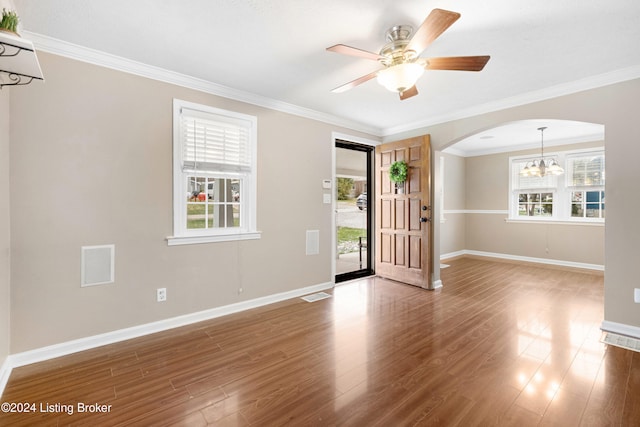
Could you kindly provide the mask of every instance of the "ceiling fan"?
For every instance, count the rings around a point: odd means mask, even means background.
[[[416,83],[425,70],[440,70],[481,71],[489,60],[491,56],[471,56],[420,58],[420,54],[461,16],[459,13],[435,8],[427,17],[412,37],[413,27],[406,25],[400,25],[390,28],[386,33],[387,42],[378,54],[350,46],[339,44],[326,48],[329,51],[378,61],[385,67],[336,88],[331,91],[337,93],[343,92],[370,80],[376,77],[379,83],[391,91],[398,92],[401,100],[407,99],[418,94]]]

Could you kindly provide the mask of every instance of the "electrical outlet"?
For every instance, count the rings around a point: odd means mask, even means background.
[[[634,291],[634,302],[636,303],[640,303],[640,288],[635,288]]]
[[[167,297],[167,292],[166,288],[158,288],[157,291],[157,302],[162,302],[166,301]]]

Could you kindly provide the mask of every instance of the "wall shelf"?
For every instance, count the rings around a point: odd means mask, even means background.
[[[0,32],[0,88],[7,86],[25,85],[30,83],[35,79],[40,80],[44,79],[36,54],[33,43],[18,36],[5,32]]]

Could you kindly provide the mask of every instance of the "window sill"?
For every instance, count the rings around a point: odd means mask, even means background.
[[[168,246],[188,245],[195,244],[200,244],[222,242],[261,239],[261,232],[255,231],[257,232],[242,232],[230,234],[193,236],[170,236],[166,238]]]
[[[553,219],[549,220],[545,219],[520,219],[506,218],[504,222],[511,223],[516,223],[523,224],[527,223],[534,224],[544,224],[567,225],[590,226],[605,226],[605,220],[599,221],[583,221],[561,220]]]

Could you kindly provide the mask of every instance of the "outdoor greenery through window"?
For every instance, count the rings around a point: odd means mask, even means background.
[[[519,193],[518,212],[518,216],[528,216],[551,217],[553,213],[553,193],[550,192],[546,193]]]
[[[186,212],[186,229],[202,229],[240,227],[240,179],[231,179],[187,176],[187,187],[188,185]]]
[[[366,227],[360,226],[356,227],[343,225],[337,225],[337,242],[339,255],[351,253],[359,250],[363,238],[366,244],[367,231]],[[355,184],[355,180],[351,178],[337,177],[337,201],[350,202],[356,205],[358,209],[363,210],[362,206],[358,206],[358,201],[354,198]],[[366,203],[366,196],[363,201]]]
[[[601,222],[605,219],[605,158],[603,149],[590,149],[579,151],[552,153],[544,157],[555,158],[565,171],[564,175],[523,176],[520,172],[528,162],[532,161],[534,157],[517,156],[510,159],[511,170],[510,219],[572,221]]]
[[[577,191],[572,193],[571,216],[575,218],[604,218],[604,191]]]
[[[255,117],[174,99],[174,237],[209,237],[206,241],[231,240],[247,238],[257,238],[255,228],[255,158],[257,121]],[[190,243],[199,243],[204,240],[198,240]]]

